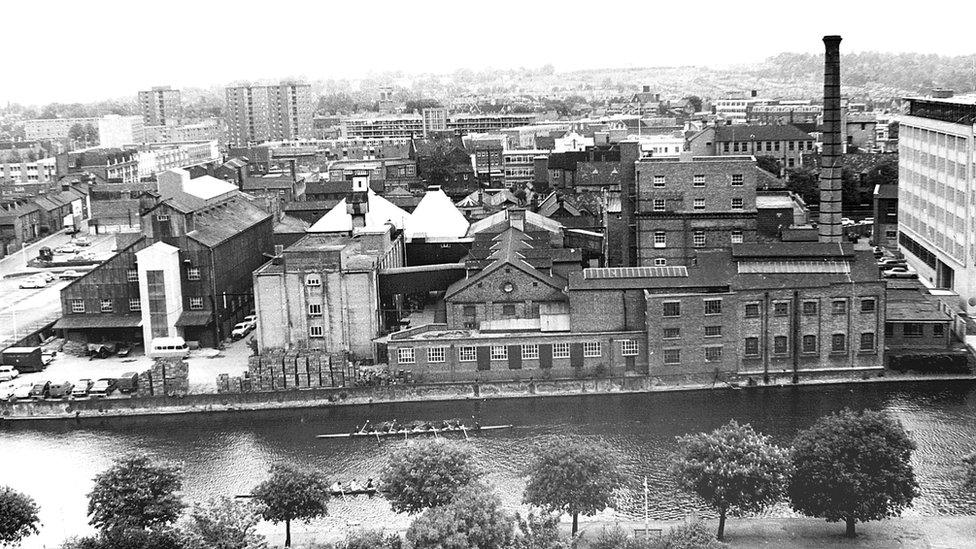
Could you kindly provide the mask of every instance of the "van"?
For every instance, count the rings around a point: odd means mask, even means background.
[[[138,374],[134,372],[125,372],[117,379],[117,388],[120,393],[128,394],[136,391],[138,386]]]
[[[182,337],[162,337],[153,339],[146,354],[151,358],[156,358],[175,357],[184,358],[189,355],[189,349],[186,343]]]

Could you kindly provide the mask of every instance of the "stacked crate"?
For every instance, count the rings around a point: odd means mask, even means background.
[[[189,364],[180,358],[157,358],[149,371],[149,383],[153,395],[182,396],[189,393],[189,384],[188,380]]]
[[[153,394],[150,379],[150,371],[146,370],[138,374],[138,380],[136,390],[136,397],[142,397],[153,396]]]
[[[217,375],[217,393],[222,394],[230,392],[229,380],[230,378],[229,374],[222,373]]]

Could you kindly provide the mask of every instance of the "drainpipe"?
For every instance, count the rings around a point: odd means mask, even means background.
[[[795,289],[793,292],[791,337],[792,341],[793,374],[792,381],[796,385],[799,380],[798,374],[799,362],[800,330],[799,325],[800,321],[799,300],[799,292]]]
[[[211,266],[210,274],[212,295],[211,299],[214,318],[214,335],[215,339],[214,348],[218,348],[221,342],[220,331],[220,316],[216,299],[217,295],[216,280],[216,271],[214,253],[214,249],[210,248],[209,251]]]
[[[768,325],[769,291],[764,292],[763,305],[761,320],[761,325],[763,368],[763,374],[764,384],[769,384],[769,356]]]

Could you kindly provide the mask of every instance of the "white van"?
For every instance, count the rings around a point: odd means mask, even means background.
[[[146,355],[152,358],[173,357],[187,357],[189,353],[189,349],[186,343],[182,337],[161,337],[152,339],[150,347],[147,351]]]

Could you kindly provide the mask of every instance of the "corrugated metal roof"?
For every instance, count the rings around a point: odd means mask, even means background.
[[[636,278],[665,278],[688,277],[688,271],[686,266],[664,266],[662,267],[621,267],[599,268],[587,268],[583,270],[583,278],[588,279]]]
[[[779,274],[802,273],[850,273],[850,263],[846,261],[739,261],[737,266],[739,274],[756,273],[775,273]]]

